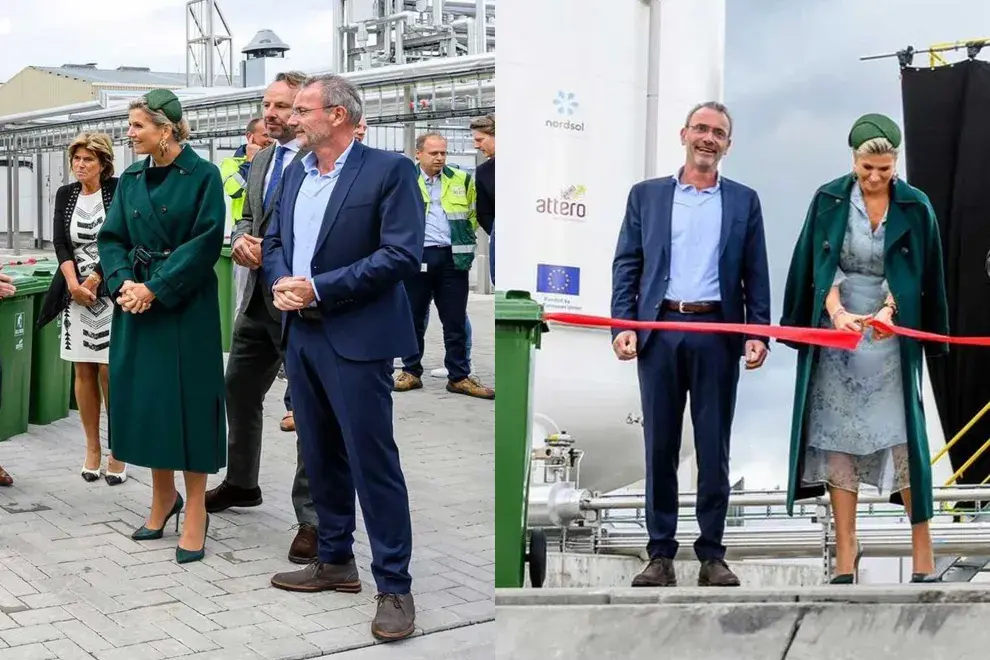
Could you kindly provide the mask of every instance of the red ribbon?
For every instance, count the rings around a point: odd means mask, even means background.
[[[645,329],[690,332],[705,332],[764,336],[797,343],[849,350],[855,350],[862,338],[862,333],[844,330],[728,323],[698,322],[636,321],[570,313],[546,312],[543,319],[571,325],[639,330]],[[924,341],[977,346],[990,346],[990,337],[953,337],[896,326],[891,326],[872,319],[869,323],[882,332]]]
[[[873,320],[868,322],[883,332],[919,340],[931,342],[938,342],[959,345],[981,346],[986,347],[990,346],[990,337],[969,336],[963,337],[954,337],[933,333],[926,332],[898,326],[891,326],[875,320]]]

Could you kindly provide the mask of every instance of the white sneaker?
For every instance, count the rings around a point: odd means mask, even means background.
[[[448,376],[448,370],[445,368],[438,368],[431,371],[431,376],[438,379],[446,379]]]

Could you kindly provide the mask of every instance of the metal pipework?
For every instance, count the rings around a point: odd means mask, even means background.
[[[726,528],[724,536],[727,559],[811,558],[821,557],[834,548],[834,535],[828,534],[827,542],[820,526],[809,524],[807,529],[775,527]],[[962,524],[934,521],[930,524],[934,554],[941,556],[984,556],[990,543],[990,523],[977,522]],[[862,545],[864,556],[883,557],[910,556],[912,552],[910,524],[895,525],[860,525],[857,530],[857,536]],[[620,527],[603,523],[596,544],[596,552],[604,554],[625,554],[645,548],[649,540],[646,531],[634,525]],[[681,552],[684,558],[694,557],[692,544],[696,530],[685,530],[683,534],[678,534]]]
[[[342,73],[343,77],[359,87],[391,84],[408,84],[430,81],[436,78],[465,77],[475,74],[495,72],[495,52],[489,52],[453,58],[437,58],[427,61],[368,70]],[[183,103],[184,110],[191,112],[197,109],[223,106],[240,102],[259,102],[267,86],[259,86],[251,88],[233,88],[228,92],[216,92],[204,98],[191,98]],[[127,115],[126,108],[120,107],[77,114],[72,121],[65,120],[57,123],[70,123],[103,119],[124,119]],[[39,112],[48,113],[49,117],[63,116],[80,110],[74,104]],[[0,116],[0,126],[9,122],[21,115]],[[14,128],[13,133],[40,126]]]
[[[556,526],[565,527],[594,518],[594,513],[612,510],[632,510],[645,508],[645,495],[596,495],[586,489],[579,489],[569,480],[552,484],[554,488],[541,488],[538,483],[531,486],[529,501],[529,521],[532,526]],[[771,490],[737,491],[730,494],[729,507],[765,507],[786,505],[786,492]],[[974,486],[954,486],[933,488],[933,500],[937,502],[960,501],[970,501],[985,502],[990,501],[990,487]],[[862,493],[859,498],[860,504],[887,504],[890,497],[876,493]],[[679,494],[679,506],[683,509],[694,509],[698,496],[694,491]],[[819,498],[799,501],[796,505],[809,505],[828,506],[830,502],[827,494]]]
[[[765,491],[737,491],[730,494],[728,506],[786,506],[786,491],[763,490]],[[933,501],[939,502],[952,501],[976,501],[983,502],[990,501],[990,487],[972,486],[956,486],[954,487],[937,487],[933,489]],[[603,496],[599,495],[582,502],[582,509],[592,511],[615,509],[641,509],[645,507],[645,495]],[[889,504],[889,496],[876,493],[861,493],[858,500],[861,504]],[[679,504],[681,508],[689,507],[694,508],[698,495],[694,492],[679,493]],[[826,505],[830,503],[827,493],[823,497],[799,501],[806,504],[811,503]]]

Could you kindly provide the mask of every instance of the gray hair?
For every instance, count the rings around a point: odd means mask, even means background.
[[[279,72],[275,77],[273,82],[286,82],[290,87],[299,88],[307,81],[307,75],[300,71],[294,71]]]
[[[887,155],[898,156],[898,151],[888,139],[883,137],[877,137],[864,141],[858,148],[854,150],[854,156],[858,158],[865,156]]]
[[[422,151],[425,145],[425,143],[428,139],[433,138],[442,139],[446,144],[447,140],[442,134],[432,131],[419,135],[416,140],[416,151]]]
[[[470,122],[470,129],[489,135],[495,136],[495,117],[492,113],[484,116],[476,118]]]
[[[722,103],[715,101],[706,101],[697,104],[691,108],[686,117],[684,127],[688,129],[691,119],[696,112],[703,109],[709,109],[720,113],[725,116],[729,124],[728,134],[731,136],[732,132],[733,122],[732,118],[726,106]]]
[[[142,96],[129,103],[128,110],[138,109],[143,111],[148,114],[151,119],[153,125],[161,129],[167,127],[171,127],[172,136],[180,144],[189,138],[191,131],[190,126],[185,116],[177,123],[172,121],[160,110],[154,111],[149,108],[147,102]]]
[[[316,84],[321,85],[323,105],[328,107],[337,106],[343,107],[347,111],[348,119],[352,126],[358,126],[363,115],[363,103],[356,87],[346,79],[334,74],[324,74],[307,77],[302,86],[307,87]]]

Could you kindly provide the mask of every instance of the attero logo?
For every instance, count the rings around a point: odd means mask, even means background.
[[[575,131],[581,132],[585,130],[583,122],[576,122],[566,118],[573,116],[577,112],[579,105],[573,92],[558,91],[556,96],[553,101],[556,112],[554,118],[548,118],[545,123],[546,127],[552,129]]]
[[[582,185],[571,185],[564,188],[558,197],[549,196],[536,200],[536,213],[572,220],[584,220],[586,216],[586,205],[583,200],[586,192],[586,187]]]

